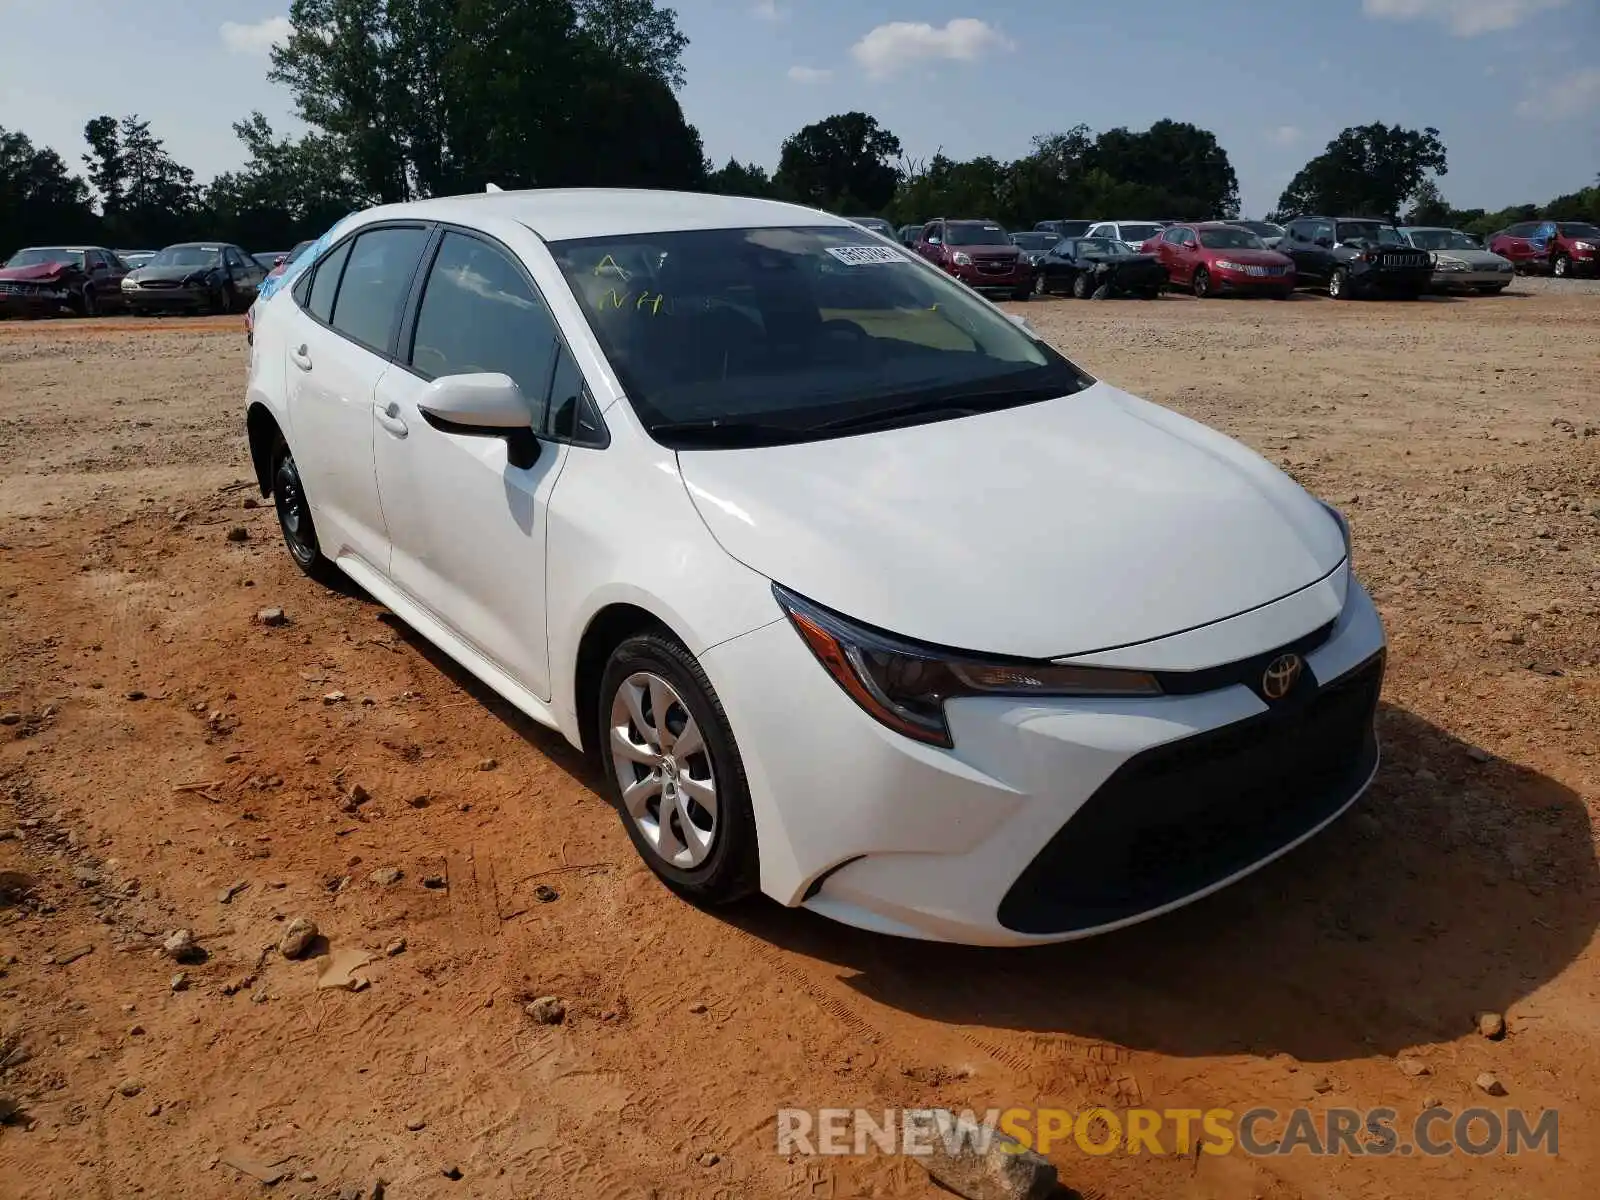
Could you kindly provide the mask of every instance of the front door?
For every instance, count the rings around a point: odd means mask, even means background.
[[[525,269],[508,250],[485,238],[447,230],[429,270],[416,319],[412,352],[380,380],[374,398],[376,476],[390,535],[389,577],[396,585],[469,646],[541,700],[551,695],[545,607],[545,568],[548,501],[568,449],[560,442],[540,441],[538,457],[528,465],[513,464],[507,439],[439,427],[417,407],[434,378],[487,371],[511,376],[529,402],[529,427],[541,433],[558,343],[554,321]]]

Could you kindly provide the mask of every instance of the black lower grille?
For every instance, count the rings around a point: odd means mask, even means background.
[[[1021,874],[998,906],[999,923],[1021,934],[1057,934],[1101,926],[1170,904],[1231,876],[1289,844],[1340,810],[1371,774],[1378,756],[1373,721],[1384,669],[1382,653],[1304,699],[1232,725],[1146,751],[1123,764],[1066,823]]]

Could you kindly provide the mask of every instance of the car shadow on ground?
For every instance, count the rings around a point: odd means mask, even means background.
[[[1395,1054],[1412,1045],[1455,1038],[1471,1030],[1480,1011],[1505,1012],[1563,971],[1588,945],[1600,920],[1600,890],[1589,817],[1581,797],[1535,770],[1488,758],[1412,712],[1385,703],[1379,715],[1385,762],[1363,801],[1330,829],[1256,875],[1183,910],[1123,931],[1075,943],[1017,950],[956,947],[884,937],[838,926],[801,910],[761,904],[729,914],[729,920],[770,943],[841,967],[841,981],[880,1004],[940,1022],[1084,1037],[1177,1056],[1288,1053],[1306,1062]]]

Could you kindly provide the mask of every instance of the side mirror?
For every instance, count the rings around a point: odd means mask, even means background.
[[[1037,332],[1026,317],[1016,314],[1007,313],[1008,318],[1019,328],[1031,338],[1038,340],[1039,336]]]
[[[468,435],[505,437],[508,447],[508,460],[513,466],[528,467],[539,457],[539,443],[533,431],[533,413],[515,381],[503,373],[473,373],[439,377],[433,381],[417,401],[418,408],[431,423],[445,432]]]

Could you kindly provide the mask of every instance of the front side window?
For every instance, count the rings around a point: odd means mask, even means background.
[[[836,436],[854,426],[911,409],[960,416],[980,409],[1059,397],[1087,386],[1087,377],[991,307],[929,267],[852,228],[781,227],[652,233],[554,242],[552,253],[640,418],[658,442],[674,446],[764,444]]]
[[[1254,233],[1242,228],[1202,229],[1198,235],[1201,246],[1211,249],[1266,249],[1265,245]]]
[[[377,352],[387,352],[398,316],[429,233],[422,228],[381,228],[359,234],[355,238],[336,295],[330,324],[339,332]]]
[[[482,240],[454,232],[445,233],[429,274],[417,318],[411,353],[411,365],[427,378],[474,373],[501,373],[513,379],[532,406],[544,403],[558,337],[550,312],[516,263],[502,250]]]

